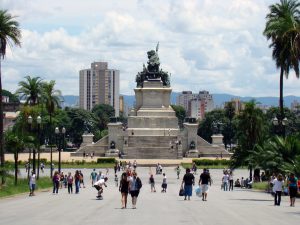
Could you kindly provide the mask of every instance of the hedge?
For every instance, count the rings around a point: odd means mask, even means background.
[[[192,161],[198,166],[207,166],[220,165],[229,166],[230,164],[230,160],[222,159],[214,159],[216,160],[212,159],[193,159]]]
[[[115,158],[98,158],[97,161],[98,164],[111,163],[115,163],[116,162]]]

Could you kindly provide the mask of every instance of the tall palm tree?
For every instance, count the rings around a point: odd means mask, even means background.
[[[2,88],[1,67],[1,59],[5,59],[4,58],[6,54],[6,50],[7,44],[10,46],[14,45],[18,46],[22,46],[20,41],[21,37],[21,32],[19,28],[19,23],[15,20],[15,17],[8,13],[7,10],[0,10],[0,148],[1,168],[3,169],[4,165],[4,161],[3,138],[3,115],[2,94]],[[2,179],[2,184],[4,183],[4,179]]]
[[[276,63],[277,68],[280,68],[280,100],[279,104],[280,108],[280,113],[281,121],[284,117],[283,102],[283,80],[284,74],[288,78],[289,73],[290,69],[294,69],[297,78],[299,78],[299,68],[300,46],[300,3],[296,0],[280,0],[280,3],[273,4],[269,7],[270,11],[266,17],[267,20],[264,32],[263,33],[266,38],[271,41],[270,48],[272,48],[272,56]]]
[[[21,97],[19,98],[24,99],[25,97],[26,103],[26,104],[33,105],[37,105],[41,101],[42,89],[42,80],[40,77],[36,77],[26,76],[25,78],[26,80],[24,81],[20,81],[18,85],[19,85],[20,88],[15,92]]]
[[[42,85],[42,100],[45,107],[49,115],[49,127],[50,133],[49,131],[50,137],[49,136],[51,152],[50,155],[50,177],[52,177],[52,131],[53,133],[54,129],[52,129],[52,117],[54,113],[56,108],[60,106],[61,98],[62,98],[60,90],[55,90],[54,85],[55,87],[55,82],[56,81],[52,80],[49,82],[44,82]],[[38,157],[39,159],[39,154]]]

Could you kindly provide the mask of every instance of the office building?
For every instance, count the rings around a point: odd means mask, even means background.
[[[79,87],[79,107],[90,111],[95,105],[100,104],[107,104],[112,106],[115,110],[115,116],[118,117],[120,108],[119,101],[119,70],[112,69],[108,69],[108,62],[93,62],[90,69],[84,69],[79,71],[79,80],[80,78]]]

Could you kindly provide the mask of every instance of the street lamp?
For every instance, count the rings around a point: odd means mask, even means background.
[[[35,149],[35,147],[33,147],[33,160],[32,165],[33,163],[33,170],[35,174],[36,169],[36,165],[35,152],[36,154]],[[29,129],[30,133],[32,131],[32,127],[33,119],[31,115],[29,115],[28,118]],[[30,162],[29,160],[29,164],[30,166]]]
[[[285,116],[282,120],[281,117],[278,116],[278,117],[275,116],[272,120],[273,125],[278,128],[274,128],[276,129],[276,133],[284,137],[285,135],[285,126],[287,125],[288,121],[288,120]]]
[[[59,159],[58,172],[61,173],[61,150],[64,149],[65,137],[66,130],[63,126],[61,130],[57,127],[56,126],[55,130],[57,146],[59,153]]]

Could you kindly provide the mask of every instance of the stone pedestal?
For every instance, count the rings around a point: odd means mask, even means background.
[[[188,155],[195,157],[195,154],[197,158],[198,157],[197,142],[197,134],[198,124],[196,123],[185,123],[183,124],[186,131],[185,133],[186,141],[184,142],[185,146],[183,146],[183,153],[188,157],[189,157]]]
[[[110,149],[106,151],[105,156],[106,157],[118,157],[119,155],[119,150],[117,149]]]
[[[215,145],[223,145],[223,135],[221,134],[215,134],[211,136],[212,138],[212,144]]]
[[[93,139],[94,135],[91,133],[87,134],[83,134],[82,137],[83,141],[81,145],[81,147],[84,147],[85,146],[93,143]]]

